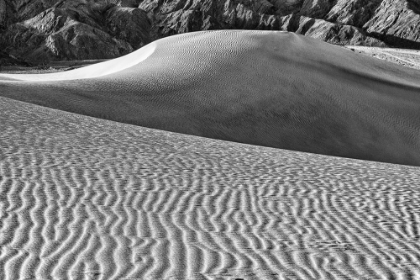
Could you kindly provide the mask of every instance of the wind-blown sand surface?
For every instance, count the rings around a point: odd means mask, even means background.
[[[65,112],[0,97],[0,250],[0,279],[140,279],[144,280],[167,279],[367,279],[420,279],[420,168],[310,154],[209,139],[144,128]]]
[[[420,84],[417,71],[358,55],[348,50],[289,33],[238,31],[217,31],[182,35],[160,40],[125,57],[71,71],[44,75],[0,75],[0,279],[82,279],[151,280],[314,279],[411,280],[420,279],[420,168],[329,156],[334,155],[420,165]],[[198,137],[193,135],[327,154],[319,155]],[[132,124],[186,133],[182,134],[136,126]]]
[[[115,121],[188,134],[252,144],[330,155],[406,164],[420,165],[420,92],[419,71],[360,55],[343,48],[287,32],[241,31],[230,30],[192,33],[162,39],[131,54],[132,58],[141,57],[140,62],[129,68],[117,66],[121,58],[96,65],[94,72],[81,68],[63,73],[39,75],[0,75],[0,96],[7,97],[44,106]],[[104,73],[114,67],[114,73],[100,77],[94,77],[94,73]],[[80,77],[81,72],[84,79],[72,80]]]
[[[391,48],[370,47],[360,46],[352,46],[350,45],[345,47],[358,53],[366,55],[401,65],[415,69],[420,69],[420,51],[418,50],[401,49]]]

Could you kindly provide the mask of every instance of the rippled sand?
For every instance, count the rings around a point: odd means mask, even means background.
[[[108,76],[66,81],[19,81],[19,75],[0,75],[0,280],[22,279],[209,280],[381,279],[420,280],[420,167],[335,157],[330,149],[323,155],[252,145],[258,139],[277,139],[282,144],[288,138],[313,147],[357,149],[357,156],[408,161],[418,158],[418,95],[415,72],[374,60],[351,62],[357,55],[337,47],[322,55],[316,44],[311,55],[307,39],[286,33],[244,32],[231,31],[180,36],[157,44],[152,54],[139,64]],[[252,54],[248,66],[261,60],[272,70],[283,64],[283,70],[274,74],[280,80],[272,84],[269,72],[250,72],[233,64]],[[145,122],[151,126],[199,135],[208,130],[215,138],[245,140],[246,144],[212,139],[131,125]],[[209,45],[207,52],[186,47],[202,40]],[[349,139],[343,143],[340,132],[345,128]],[[370,143],[364,137],[369,130],[375,136]],[[186,57],[202,57],[201,61],[184,61]],[[334,62],[343,52],[351,57]],[[280,115],[290,106],[290,116]],[[327,91],[327,85],[343,91]],[[344,60],[352,67],[340,66]],[[259,55],[257,50],[271,50]],[[284,86],[272,89],[277,82]],[[296,55],[290,58],[284,52]]]
[[[346,49],[292,33],[265,31],[229,31],[190,33],[161,39],[128,55],[141,62],[127,68],[121,67],[121,60],[126,61],[126,57],[62,73],[37,75],[0,75],[0,96],[7,97],[48,107],[115,121],[199,136],[300,151],[362,159],[414,165],[420,165],[420,83],[418,71],[360,55]],[[97,71],[89,71],[93,66]]]
[[[150,129],[87,117],[0,98],[1,159],[0,164],[0,279],[11,279],[256,279],[416,279],[420,277],[420,168],[347,159],[226,142]]]

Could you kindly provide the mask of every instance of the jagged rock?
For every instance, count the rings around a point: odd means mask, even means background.
[[[252,1],[248,0],[223,0],[219,1],[211,0],[200,1],[196,0],[145,0],[140,3],[140,7],[148,12],[155,28],[153,32],[156,38],[187,32],[210,29],[276,29],[292,31],[322,39],[339,44],[385,45],[384,43],[394,46],[410,46],[420,44],[420,4],[414,0],[269,0]]]
[[[130,44],[124,41],[118,40],[107,33],[91,25],[78,21],[80,20],[88,22],[93,21],[80,14],[76,11],[67,9],[51,8],[34,17],[21,23],[13,24],[4,35],[2,39],[6,41],[12,47],[11,52],[16,55],[23,57],[32,62],[39,62],[51,60],[84,59],[111,58],[126,54],[134,50]]]
[[[66,27],[48,36],[45,41],[45,45],[39,50],[36,52],[50,52],[56,59],[89,59],[112,58],[127,54],[135,50],[127,42],[115,39],[105,32],[83,23],[77,22]]]
[[[269,2],[272,2],[278,15],[283,16],[295,13],[300,10],[301,7],[304,1],[305,0],[273,0]]]
[[[46,10],[52,7],[52,6],[57,3],[62,1],[50,0],[13,0],[12,3],[13,7],[16,12],[15,13],[15,20],[18,21],[23,21],[29,19]]]
[[[305,0],[302,5],[300,12],[301,15],[309,17],[318,18],[318,19],[323,18],[326,16],[331,8],[332,2],[331,0]]]
[[[347,25],[336,24],[332,23],[322,20],[317,19],[313,24],[304,34],[308,36],[322,40],[330,43],[342,45],[358,45],[362,44],[372,46],[383,47],[387,46],[379,40],[372,37],[367,36],[362,30],[353,26]]]
[[[383,0],[373,16],[364,26],[367,33],[373,34],[380,39],[389,44],[395,46],[420,49],[420,3],[416,0]]]
[[[8,49],[11,54],[25,58],[32,62],[43,62],[51,60],[85,59],[112,58],[126,54],[142,46],[150,41],[149,36],[150,23],[145,12],[136,8],[118,7],[112,4],[102,3],[94,3],[90,5],[88,1],[60,1],[56,2],[20,0],[14,3],[16,9],[23,11],[21,16],[26,17],[29,7],[41,10],[45,7],[52,6],[26,20],[10,25],[0,38],[0,48]]]
[[[33,59],[70,59],[103,58],[121,55],[138,48],[153,40],[176,34],[201,30],[222,29],[250,29],[285,30],[302,34],[337,44],[347,44],[420,48],[420,2],[416,0],[57,0],[0,0],[0,49],[6,50],[16,56]]]
[[[280,29],[301,34],[325,41],[330,43],[342,45],[358,45],[363,44],[371,46],[385,46],[385,44],[379,40],[368,36],[365,33],[362,29],[347,25],[333,23],[320,19],[316,19],[304,16],[294,15],[290,15],[281,18],[281,25]]]
[[[331,9],[325,18],[328,21],[342,24],[351,25],[356,27],[361,28],[371,19],[382,0],[354,0],[350,1],[346,0],[338,0],[337,2]]]
[[[267,1],[229,0],[218,1],[210,0],[193,0],[189,1],[185,0],[167,0],[160,6],[158,1],[150,0],[145,0],[140,4],[139,8],[147,11],[153,23],[155,33],[157,38],[182,33],[201,30],[218,29],[262,29],[275,30],[279,28],[278,16],[270,14],[275,12],[274,5]]]
[[[105,16],[108,29],[110,34],[116,38],[120,39],[127,42],[135,49],[137,49],[150,42],[149,33],[151,26],[150,22],[145,11],[137,8],[121,7],[116,6],[112,8],[107,11]]]

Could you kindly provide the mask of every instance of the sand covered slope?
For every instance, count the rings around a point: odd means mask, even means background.
[[[0,279],[123,279],[160,280],[303,279],[420,279],[420,240],[420,168],[332,157],[254,146],[171,133],[77,115],[0,97],[0,233]]]
[[[418,50],[401,49],[391,48],[366,47],[358,46],[352,46],[350,45],[346,47],[358,53],[366,55],[401,65],[415,69],[420,69],[420,51]]]
[[[54,74],[36,75],[0,75],[0,95],[57,109],[148,127],[207,137],[287,149],[356,158],[416,165],[420,164],[420,84],[418,71],[360,55],[346,49],[287,32],[241,31],[230,30],[192,33],[157,40],[147,57],[143,48],[131,55],[142,56],[142,61],[130,67],[105,76],[74,80],[82,69],[66,72],[67,78],[58,82]],[[112,63],[106,62],[103,72],[112,67]]]

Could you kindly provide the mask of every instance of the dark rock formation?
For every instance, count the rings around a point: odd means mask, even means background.
[[[345,44],[379,46],[389,46],[420,49],[420,3],[416,0],[64,0],[0,0],[0,48],[12,54],[35,62],[49,60],[109,58],[122,55],[134,50],[153,40],[176,34],[201,30],[224,29],[250,29],[283,30],[306,35],[336,44]]]
[[[274,1],[262,0],[258,1],[240,0],[223,0],[219,1],[209,0],[202,1],[196,0],[169,0],[165,1],[145,0],[138,6],[147,12],[155,27],[154,31],[155,37],[163,37],[175,34],[200,30],[217,29],[255,29],[284,30],[307,35],[333,43],[342,44],[352,44],[385,45],[381,41],[367,35],[362,28],[363,24],[353,26],[345,22],[333,21],[322,19],[335,16],[339,17],[338,13],[346,1],[337,2],[335,7],[332,0],[301,0],[289,1],[280,0]],[[363,11],[358,13],[355,18],[363,17]],[[358,5],[347,7],[354,9]]]
[[[31,66],[31,64],[21,59],[9,54],[9,53],[0,50],[0,67],[3,66],[19,65],[20,66]]]
[[[4,26],[6,21],[7,9],[6,3],[5,0],[0,0],[0,28]]]
[[[136,8],[125,7],[121,7],[115,6],[107,11],[105,15],[106,22],[106,26],[109,32],[112,36],[116,38],[124,41],[128,43],[135,49],[141,48],[144,44],[149,42],[149,31],[151,26],[146,14],[143,10]]]
[[[417,0],[382,0],[373,16],[367,21],[363,27],[366,31],[368,33],[382,40],[391,46],[395,46],[407,48],[413,48],[420,49],[420,2]]]
[[[83,1],[50,1],[46,0],[40,1],[21,0],[12,2],[14,11],[14,17],[1,35],[0,42],[0,48],[14,55],[35,63],[44,63],[51,60],[114,58],[126,54],[150,42],[149,34],[150,24],[145,12],[137,8],[120,7],[108,1],[98,3]]]

